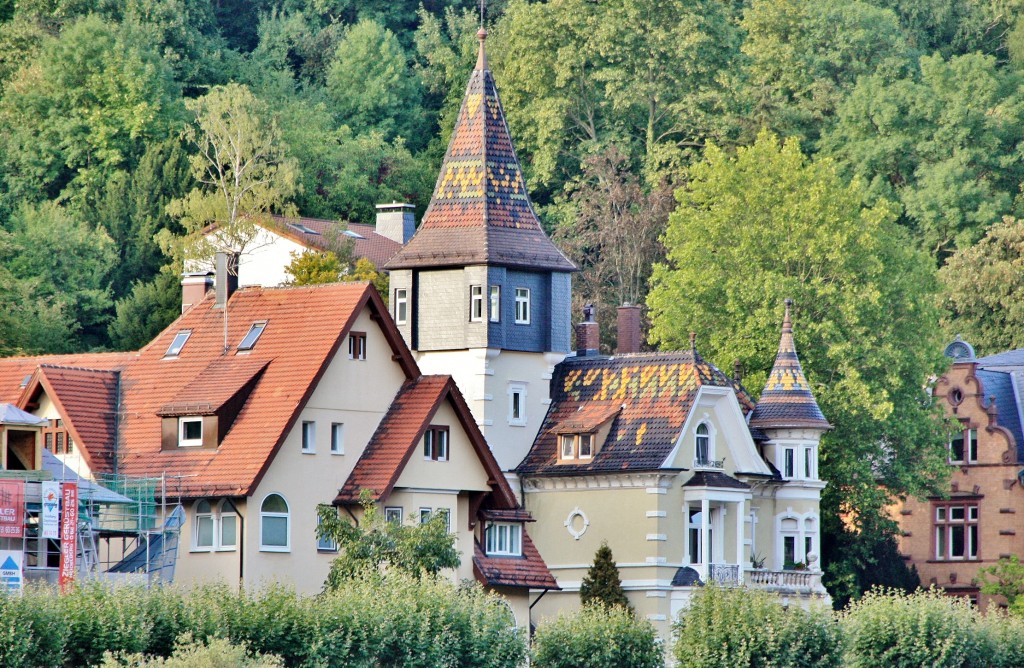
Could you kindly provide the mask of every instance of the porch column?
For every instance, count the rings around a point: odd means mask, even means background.
[[[709,500],[705,498],[701,500],[701,558],[702,562],[707,567],[710,563],[710,548],[709,531],[710,527],[709,516]]]
[[[682,563],[691,563],[690,556],[690,547],[689,543],[690,531],[690,521],[689,517],[690,505],[689,501],[684,501],[682,510],[683,510],[684,525],[683,540],[683,548],[684,552],[683,556]]]
[[[745,566],[743,558],[743,543],[745,519],[744,511],[745,507],[744,500],[740,499],[737,504],[736,519],[736,562],[738,566],[738,583],[742,585],[743,579],[743,574]]]

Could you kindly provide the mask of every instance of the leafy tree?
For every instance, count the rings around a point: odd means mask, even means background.
[[[672,202],[669,188],[662,186],[647,193],[636,175],[630,171],[627,156],[613,146],[584,160],[584,172],[573,184],[569,199],[558,209],[562,219],[554,231],[554,239],[582,269],[575,281],[574,303],[579,306],[588,302],[607,314],[623,303],[640,304],[646,300],[648,282],[653,265],[665,256],[660,239],[666,225]],[[614,322],[604,317],[603,340],[614,341]]]
[[[557,618],[540,623],[534,640],[532,665],[542,668],[659,668],[664,665],[664,657],[653,627],[647,620],[639,620],[629,611],[623,608],[609,608],[599,605],[590,605],[573,614],[560,614]]]
[[[18,279],[5,267],[0,267],[0,356],[25,355],[45,353],[64,353],[72,351],[74,338],[80,328],[66,313],[67,308],[64,301],[51,297],[40,297],[38,287],[40,279]],[[0,238],[0,257],[6,257],[9,251],[8,240],[4,233]]]
[[[0,21],[0,92],[6,82],[12,78],[18,70],[33,60],[48,36],[45,30],[36,22],[22,17],[4,22]]]
[[[995,565],[980,568],[978,573],[982,582],[981,593],[989,595],[996,595],[1003,596],[1011,609],[1016,613],[1024,612],[1024,608],[1021,604],[1024,600],[1024,566],[1017,555],[1000,558]]]
[[[149,282],[135,281],[129,294],[116,302],[116,316],[107,328],[111,346],[117,350],[137,350],[151,341],[181,314],[181,288],[178,276],[168,267]]]
[[[133,31],[108,24],[93,14],[70,25],[57,38],[47,40],[33,63],[24,67],[6,84],[0,104],[0,172],[4,172],[8,202],[37,201],[44,198],[73,197],[77,202],[90,201],[114,170],[134,168],[148,141],[165,139],[175,131],[180,121],[180,91],[163,59]]]
[[[342,274],[341,279],[342,282],[348,282],[367,281],[375,287],[382,298],[385,304],[389,304],[389,277],[386,272],[377,270],[374,264],[367,258],[359,258],[355,263],[352,269],[346,273]]]
[[[327,72],[327,91],[340,123],[362,131],[377,131],[389,140],[401,135],[415,146],[424,138],[420,130],[424,121],[420,106],[421,89],[418,78],[408,65],[407,57],[400,43],[391,31],[372,21],[364,20],[348,28],[338,46]]]
[[[705,113],[714,106],[719,87],[717,77],[729,69],[738,49],[737,32],[730,22],[725,3],[709,0],[618,0],[596,3],[585,0],[553,0],[547,3],[513,0],[497,27],[497,47],[492,49],[510,123],[516,130],[519,146],[532,158],[527,161],[532,183],[547,184],[575,173],[584,155],[611,142],[626,146],[650,176],[678,165],[690,149],[701,146],[714,126]]]
[[[895,495],[928,493],[947,472],[942,424],[922,393],[923,380],[939,370],[941,344],[932,324],[937,320],[935,277],[927,256],[909,246],[905,232],[895,224],[896,208],[885,199],[866,207],[861,183],[845,183],[830,160],[807,161],[794,139],[781,145],[766,132],[734,157],[710,146],[704,162],[691,168],[689,186],[677,192],[680,207],[671,215],[665,238],[668,262],[655,268],[648,304],[653,318],[652,338],[666,348],[688,346],[688,332],[696,331],[703,356],[724,364],[738,358],[750,372],[745,381],[747,388],[762,388],[775,357],[783,299],[794,298],[797,345],[804,370],[825,416],[836,426],[821,441],[821,477],[829,482],[821,501],[825,542],[843,532],[840,516],[853,523],[859,543],[825,564],[833,587],[848,581],[842,574],[868,562],[874,543],[893,528],[881,511]]]
[[[417,577],[437,575],[443,569],[457,568],[461,562],[454,544],[455,537],[448,529],[448,519],[443,513],[434,513],[425,524],[403,524],[387,521],[377,508],[369,493],[365,491],[361,494],[362,516],[358,524],[342,518],[335,507],[323,504],[318,507],[319,523],[317,529],[317,538],[330,538],[338,543],[341,553],[332,563],[325,585],[325,591],[339,591],[352,579],[368,572],[377,572],[383,569],[394,570]]]
[[[945,59],[938,55],[920,58],[920,75],[891,81],[877,74],[861,78],[839,109],[836,124],[822,139],[823,149],[836,158],[846,173],[864,178],[873,197],[896,198],[904,205],[907,220],[921,246],[941,261],[957,249],[969,246],[982,236],[984,229],[1014,210],[1014,197],[1024,176],[1024,160],[1020,151],[1020,128],[1024,123],[1024,80],[1019,73],[999,67],[994,57],[973,54]]]
[[[32,298],[63,304],[65,315],[79,328],[70,344],[75,349],[85,349],[100,346],[106,341],[106,329],[113,306],[107,278],[116,256],[113,242],[103,231],[94,229],[55,203],[48,202],[35,206],[23,204],[9,222],[11,230],[9,254],[4,263],[13,276],[34,277]],[[54,252],[55,230],[59,240],[59,252]]]
[[[184,132],[185,138],[197,147],[197,154],[191,157],[193,177],[200,184],[183,198],[172,201],[168,208],[171,215],[179,219],[185,231],[185,237],[175,238],[166,230],[160,232],[161,244],[179,260],[209,262],[217,250],[241,254],[255,241],[260,218],[274,211],[293,214],[289,201],[297,189],[297,163],[288,157],[278,124],[271,118],[268,106],[243,85],[230,84],[216,87],[203,97],[185,104],[195,117],[195,125],[189,125]],[[209,225],[216,225],[215,233],[207,234]]]
[[[611,607],[618,606],[632,610],[627,597],[622,587],[619,572],[613,557],[611,549],[604,540],[596,553],[594,561],[581,583],[580,594],[581,601],[584,605],[595,604]]]
[[[311,285],[339,282],[343,268],[342,264],[335,253],[328,251],[320,251],[308,250],[301,253],[291,252],[292,261],[284,270],[291,277],[286,284],[294,286]]]
[[[972,343],[978,351],[995,352],[1024,346],[1024,302],[1021,298],[1024,283],[1024,221],[1006,216],[1002,222],[993,225],[977,244],[958,250],[938,272],[943,288],[945,305],[948,312],[942,323],[948,339],[958,333]]]
[[[418,72],[426,93],[425,107],[438,110],[440,134],[432,148],[439,164],[450,138],[461,104],[469,74],[474,67],[478,52],[479,15],[473,10],[456,11],[455,7],[447,7],[442,17],[421,9],[419,13],[420,24],[414,36],[416,50],[419,60]]]
[[[695,592],[690,607],[682,611],[674,628],[675,641],[671,651],[680,668],[714,668],[730,666],[799,666],[828,668],[842,665],[842,637],[829,610],[822,605],[813,605],[807,611],[794,604],[787,610],[778,594],[747,588],[726,588],[710,585]]]

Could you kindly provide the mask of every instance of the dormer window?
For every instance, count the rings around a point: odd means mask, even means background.
[[[693,467],[696,469],[722,469],[724,466],[724,459],[718,460],[715,459],[714,434],[712,427],[706,422],[701,422],[695,429],[695,440],[694,463]]]
[[[203,445],[203,417],[180,417],[178,420],[178,443],[179,447],[194,447]]]
[[[249,331],[239,344],[237,350],[240,351],[247,351],[253,349],[267,325],[266,321],[254,322]]]
[[[424,459],[434,461],[447,461],[449,456],[449,430],[447,426],[430,426],[426,431],[424,435]]]
[[[488,556],[522,556],[522,525],[518,523],[498,522],[492,522],[487,524],[485,531],[485,549]]]
[[[177,357],[192,333],[192,330],[181,330],[176,335],[165,353],[165,357]]]
[[[560,459],[564,461],[589,460],[593,458],[594,450],[594,434],[590,433],[580,433],[578,434],[561,434],[559,438],[560,440]]]
[[[709,430],[706,424],[702,423],[696,427],[696,457],[698,461],[704,462],[710,460],[710,437]]]

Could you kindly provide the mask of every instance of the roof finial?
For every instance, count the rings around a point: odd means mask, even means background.
[[[696,331],[691,331],[689,335],[691,351],[696,353]]]
[[[783,323],[783,331],[792,331],[791,314],[790,316],[791,307],[793,303],[793,300],[787,297],[784,301],[785,307],[785,311]]]
[[[476,66],[476,70],[481,71],[488,69],[487,61],[485,52],[484,43],[488,34],[485,28],[485,0],[480,0],[480,27],[477,33],[479,43],[478,60]]]

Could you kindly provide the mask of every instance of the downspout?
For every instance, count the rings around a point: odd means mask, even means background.
[[[241,588],[244,582],[244,566],[245,522],[244,517],[239,508],[235,505],[235,511],[239,519],[238,536],[238,550],[239,554],[238,565],[238,579]]]
[[[539,596],[529,605],[528,612],[528,632],[531,639],[532,639],[533,635],[532,612],[535,605],[548,593],[549,589],[545,588],[541,592]]]

